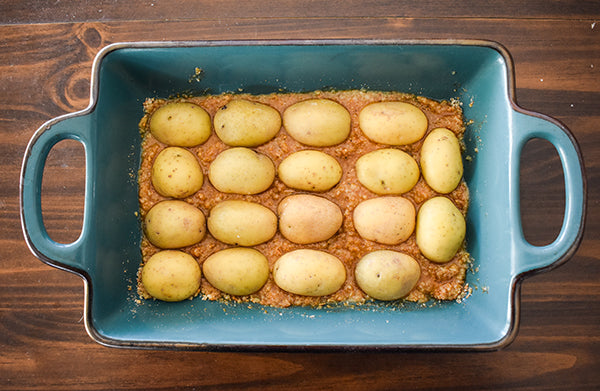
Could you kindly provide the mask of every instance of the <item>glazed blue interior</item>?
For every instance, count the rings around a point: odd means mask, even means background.
[[[515,146],[515,125],[523,116],[512,108],[509,96],[509,65],[504,55],[492,46],[411,44],[277,45],[213,45],[204,46],[160,47],[121,47],[107,51],[98,64],[97,103],[90,113],[52,124],[56,133],[63,129],[71,137],[82,141],[86,149],[87,188],[83,233],[74,246],[61,248],[44,239],[45,231],[29,233],[43,254],[55,261],[55,265],[82,272],[90,280],[88,329],[100,342],[117,345],[192,344],[211,347],[268,346],[494,346],[508,336],[514,324],[512,286],[520,272],[546,265],[544,260],[529,264],[517,255],[522,244],[518,199],[518,150]],[[135,290],[137,269],[141,259],[139,247],[141,231],[138,215],[137,173],[140,157],[138,122],[143,115],[142,104],[147,97],[167,97],[184,92],[191,94],[233,92],[265,93],[284,91],[298,92],[325,88],[403,91],[439,100],[457,98],[462,101],[466,121],[470,121],[465,137],[466,148],[465,177],[472,196],[467,221],[467,244],[474,261],[474,271],[468,274],[467,282],[473,289],[472,295],[462,302],[394,305],[378,303],[355,308],[346,306],[319,309],[299,307],[284,309],[222,303],[197,299],[174,303],[138,300]],[[194,77],[196,68],[203,69],[197,81]]]
[[[511,324],[511,258],[506,245],[511,240],[505,234],[511,230],[502,206],[509,208],[508,195],[495,190],[507,187],[507,149],[508,115],[507,65],[500,53],[490,47],[409,45],[301,46],[231,46],[118,49],[108,53],[100,64],[97,106],[92,114],[95,137],[93,141],[95,161],[90,164],[96,182],[94,194],[88,194],[86,201],[92,206],[94,226],[85,266],[91,278],[91,324],[104,339],[117,341],[249,345],[459,345],[494,343],[505,336]],[[468,247],[480,271],[469,275],[468,282],[474,289],[472,296],[462,303],[454,302],[423,306],[409,304],[398,310],[392,306],[374,304],[357,310],[343,306],[325,309],[298,308],[280,309],[197,300],[172,303],[153,301],[137,302],[135,292],[136,271],[140,261],[139,246],[140,228],[137,216],[137,185],[134,177],[139,160],[140,140],[137,124],[142,115],[142,103],[146,97],[167,97],[184,91],[194,93],[307,91],[323,88],[389,90],[409,92],[435,99],[459,98],[464,104],[465,118],[473,121],[466,135],[467,152],[473,159],[465,162],[465,177],[472,192],[472,203],[468,218]],[[192,78],[196,67],[203,69],[198,81]],[[500,126],[501,131],[485,131],[488,126]]]

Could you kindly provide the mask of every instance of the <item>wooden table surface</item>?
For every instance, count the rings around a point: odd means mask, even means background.
[[[458,389],[587,390],[600,388],[600,1],[505,0],[448,2],[426,0],[401,2],[348,0],[323,2],[296,0],[245,1],[117,0],[89,1],[3,0],[0,9],[0,388],[28,390],[76,389],[80,390],[153,389],[290,389],[311,390],[334,389]],[[87,336],[83,322],[84,285],[81,278],[43,264],[28,251],[20,227],[18,186],[24,149],[35,130],[50,119],[88,106],[91,63],[102,46],[121,41],[170,40],[288,39],[349,38],[415,39],[436,38],[472,38],[498,41],[511,52],[515,65],[518,105],[553,117],[568,126],[580,144],[584,156],[588,183],[587,226],[582,244],[570,261],[554,270],[531,277],[522,284],[521,326],[514,342],[500,351],[480,353],[384,352],[277,353],[191,352],[114,349],[101,346]],[[522,212],[526,237],[534,244],[551,243],[561,226],[564,204],[562,169],[555,150],[546,141],[529,142],[522,157]],[[52,238],[67,243],[78,237],[83,207],[84,156],[79,143],[63,141],[52,150],[46,166],[42,195],[45,222]]]

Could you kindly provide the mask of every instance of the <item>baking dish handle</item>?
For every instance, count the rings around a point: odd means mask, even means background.
[[[516,234],[515,242],[516,275],[534,271],[539,271],[561,264],[570,258],[575,252],[583,236],[586,202],[586,186],[582,156],[577,143],[570,131],[556,120],[538,113],[528,112],[516,112],[513,123],[515,136],[512,154],[512,177],[516,178],[517,190],[511,194],[513,204],[518,206],[515,211],[517,220],[520,228]],[[552,243],[542,246],[536,246],[529,243],[524,237],[521,224],[518,184],[520,155],[525,144],[534,137],[549,141],[555,148],[562,164],[565,188],[565,207],[563,221],[559,234]]]
[[[20,184],[21,222],[25,239],[31,251],[41,260],[56,267],[81,274],[85,269],[83,262],[85,244],[88,233],[89,222],[87,221],[92,214],[89,210],[89,203],[85,202],[82,230],[79,236],[74,242],[66,244],[56,242],[50,238],[43,222],[41,199],[42,180],[47,157],[51,149],[60,141],[69,139],[78,141],[84,145],[86,168],[86,179],[85,190],[86,198],[92,193],[88,179],[89,170],[92,159],[90,155],[90,116],[75,113],[56,118],[48,122],[38,129],[27,146],[22,166]]]

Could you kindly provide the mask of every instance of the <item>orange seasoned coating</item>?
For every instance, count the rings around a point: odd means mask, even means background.
[[[350,90],[346,91],[317,91],[305,93],[277,93],[261,95],[239,94],[227,94],[180,98],[174,100],[194,103],[200,106],[213,118],[218,110],[233,99],[243,99],[268,105],[282,114],[286,108],[300,101],[318,98],[331,99],[347,109],[351,118],[351,130],[347,139],[336,145],[324,147],[308,147],[293,139],[283,128],[269,141],[251,149],[267,156],[278,166],[281,161],[292,153],[308,149],[315,149],[334,157],[342,167],[342,179],[328,191],[313,193],[338,205],[343,215],[342,227],[331,238],[317,243],[297,244],[286,239],[278,230],[271,240],[253,247],[266,256],[271,272],[278,258],[292,250],[309,249],[325,251],[341,260],[346,269],[346,280],[340,289],[332,294],[318,297],[297,295],[283,290],[276,285],[271,274],[261,290],[246,296],[234,296],[225,294],[214,287],[204,278],[201,284],[201,294],[205,299],[216,300],[222,299],[243,302],[253,302],[276,307],[284,307],[301,305],[316,306],[339,302],[362,303],[369,298],[354,282],[354,270],[357,263],[367,253],[378,250],[390,250],[402,252],[414,258],[420,264],[421,274],[415,286],[404,299],[420,303],[430,299],[451,300],[458,299],[465,289],[465,280],[470,258],[463,245],[449,262],[441,264],[430,261],[423,256],[416,244],[414,233],[397,245],[386,245],[364,239],[356,231],[353,224],[353,212],[359,202],[379,196],[366,188],[359,182],[354,168],[357,159],[367,153],[391,146],[375,143],[364,136],[359,126],[359,113],[366,105],[376,102],[393,101],[408,102],[422,110],[427,117],[428,125],[425,136],[433,129],[443,127],[449,129],[461,140],[465,129],[461,107],[454,101],[438,101],[403,93]],[[138,176],[140,212],[142,219],[153,205],[165,199],[152,186],[150,173],[154,159],[166,146],[154,138],[149,130],[149,119],[153,112],[169,101],[161,99],[148,99],[144,104],[145,115],[140,122],[142,137],[142,158]],[[227,194],[217,191],[207,179],[199,191],[183,200],[199,209],[207,216],[216,204],[225,200],[243,200],[258,203],[277,213],[279,204],[287,195],[311,193],[288,187],[276,176],[271,186],[263,192],[251,195]],[[188,148],[197,158],[206,177],[211,163],[219,153],[230,147],[223,143],[214,132],[203,145]],[[201,265],[213,253],[231,247],[208,234],[200,243],[181,249],[195,257]],[[421,175],[415,186],[402,196],[412,203],[417,211],[423,202],[439,194],[429,187]],[[465,216],[468,207],[469,195],[466,183],[462,180],[456,188],[447,195]],[[424,137],[412,144],[391,147],[405,151],[418,162]],[[143,262],[159,250],[144,237],[141,246]],[[149,296],[139,283],[138,290],[143,297]]]

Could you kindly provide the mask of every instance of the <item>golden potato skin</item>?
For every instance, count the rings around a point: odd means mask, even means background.
[[[293,153],[282,160],[278,167],[278,175],[282,182],[289,187],[300,190],[322,192],[327,191],[334,187],[341,179],[343,173],[341,166],[335,158],[323,152],[314,150],[304,150]]]
[[[382,102],[372,103],[364,107],[359,114],[359,124],[360,128],[366,137],[375,142],[394,146],[410,144],[419,140],[424,136],[428,126],[428,119],[421,109],[409,103],[389,101],[391,102]]]
[[[450,261],[462,245],[465,237],[466,229],[466,223],[464,217],[458,208],[447,198],[443,196],[438,196],[428,200],[422,204],[417,215],[416,236],[416,242],[422,254],[431,261],[439,263],[444,263]]]
[[[341,92],[318,91],[299,94],[269,95],[254,97],[248,94],[225,93],[220,95],[183,98],[204,109],[216,120],[220,113],[235,113],[239,99],[249,99],[238,106],[257,107],[250,101],[270,102],[268,108],[276,107],[280,123],[279,129],[274,137],[258,141],[228,140],[216,131],[203,146],[179,147],[192,152],[209,180],[209,166],[223,150],[242,147],[269,156],[272,162],[280,165],[275,170],[276,180],[272,180],[269,188],[261,193],[249,194],[222,191],[205,179],[201,190],[186,201],[204,211],[206,232],[210,208],[224,200],[245,200],[264,205],[275,214],[275,234],[264,242],[246,247],[238,243],[239,234],[232,240],[210,235],[202,242],[179,248],[195,257],[205,258],[232,247],[242,250],[259,250],[265,255],[272,271],[277,258],[288,252],[299,248],[325,251],[341,260],[346,273],[354,273],[358,261],[369,252],[383,249],[408,252],[423,265],[423,275],[417,290],[413,289],[407,300],[425,300],[431,296],[441,300],[452,299],[464,274],[466,260],[461,248],[449,263],[436,266],[417,250],[415,230],[417,218],[414,211],[412,234],[406,242],[385,237],[400,234],[392,228],[393,213],[386,207],[383,211],[367,208],[362,219],[372,218],[361,231],[358,214],[361,201],[378,198],[404,197],[418,209],[425,200],[440,193],[440,188],[434,189],[422,169],[417,176],[417,184],[407,193],[387,193],[372,186],[373,191],[367,188],[368,180],[359,183],[354,164],[362,155],[377,149],[393,149],[405,151],[421,166],[426,140],[424,136],[413,144],[396,146],[368,139],[360,128],[359,114],[370,102],[393,99],[411,103],[422,110],[430,120],[425,135],[437,126],[445,126],[455,131],[460,141],[464,128],[459,128],[460,112],[446,102],[430,102],[424,98],[393,92]],[[351,134],[342,143],[331,146],[312,146],[297,141],[282,127],[285,108],[308,97],[342,102],[351,114]],[[201,289],[211,299],[223,298],[243,302],[247,301],[276,306],[299,305],[318,305],[331,300],[358,300],[358,305],[366,296],[375,297],[360,291],[355,274],[349,274],[335,295],[318,298],[298,297],[296,293],[284,294],[269,274],[266,285],[252,293],[237,290],[239,285],[217,287],[218,282]],[[314,218],[314,214],[307,212],[307,203],[303,202],[292,208],[281,208],[289,195],[314,195],[338,203],[342,213],[341,228],[321,238],[300,239],[285,231],[286,219],[292,210],[296,215],[296,219],[305,218],[305,235],[314,235],[315,227],[325,222],[327,226],[338,226],[327,222],[330,218]],[[150,134],[150,125],[153,114],[168,101],[160,99],[147,99],[143,105],[145,115],[140,124],[140,131],[146,130],[143,155],[144,172],[140,185],[140,215],[145,216],[153,204],[165,197],[178,198],[176,194],[166,195],[156,192],[151,182],[152,164],[163,148],[177,148],[164,143]],[[334,176],[335,180],[313,183],[309,178],[320,175],[324,166],[319,159],[326,156],[341,164],[339,171],[331,170],[324,174]],[[300,179],[309,185],[295,184],[279,171],[288,158],[298,172],[300,166],[309,172]],[[468,202],[468,189],[462,185],[446,196],[462,209]],[[143,262],[147,262],[152,253],[160,250],[145,237],[142,242]],[[237,257],[225,252],[221,266],[232,267]],[[315,152],[306,163],[290,159]],[[234,272],[220,270],[219,274],[233,280]],[[204,263],[210,271],[210,263],[198,258],[205,278]],[[141,279],[140,268],[140,293],[147,297]],[[287,226],[297,229],[300,225],[297,220]],[[372,223],[376,219],[385,220],[385,224]],[[383,232],[372,233],[379,228],[384,228]],[[422,172],[424,177],[422,182],[418,177]],[[241,219],[231,218],[228,222],[237,221]],[[263,230],[253,226],[252,231]],[[248,122],[248,118],[241,120],[237,122]],[[390,166],[385,162],[379,166]],[[216,293],[218,288],[224,295]],[[225,127],[232,122],[225,121]]]
[[[343,220],[343,216],[339,206],[325,198],[308,194],[295,194],[287,197],[281,201],[278,207],[279,221],[279,228],[282,235],[287,239],[295,243],[302,244],[314,243],[326,240],[330,238],[340,229]]]
[[[288,292],[300,295],[309,296],[324,296],[334,293],[341,288],[345,281],[346,277],[346,269],[340,260],[327,252],[309,249],[301,249],[289,252],[281,256],[276,262],[273,269],[273,277],[276,284],[282,289]]]
[[[256,292],[265,284],[269,276],[269,265],[266,257],[261,253],[254,249],[237,247],[239,248],[230,248],[216,252],[208,257],[204,262],[202,267],[204,276],[211,285],[225,293],[238,296],[248,295]]]
[[[353,212],[353,222],[356,230],[362,238],[383,244],[394,245],[401,243],[408,239],[414,231],[415,225],[416,213],[415,208],[411,201],[405,198],[397,196],[387,196],[366,200],[357,205]]]
[[[356,162],[355,166],[358,179],[361,184],[374,193],[381,195],[396,195],[403,194],[411,190],[418,181],[420,174],[418,165],[414,159],[407,153],[397,149],[385,148],[368,153],[360,157]]]
[[[154,205],[147,213],[144,220],[144,231],[149,241],[157,247],[165,249],[172,249],[190,246],[199,242],[203,239],[206,233],[206,220],[202,211],[192,205],[180,200],[165,200]]]
[[[167,147],[158,154],[153,162],[151,174],[151,182],[156,191],[163,196],[175,198],[184,198],[189,196],[200,190],[203,184],[204,176],[200,165],[194,154],[186,149],[178,147]]]
[[[157,140],[167,145],[185,147],[191,147],[199,145],[205,142],[211,136],[211,122],[210,115],[201,107],[195,104],[187,102],[173,102],[165,104],[155,111],[150,118],[150,132]]]
[[[277,216],[271,210],[264,206],[254,202],[238,200],[227,200],[219,203],[212,208],[207,223],[209,232],[218,240],[224,243],[239,246],[253,246],[270,240],[275,234],[277,230]]]
[[[425,139],[421,148],[420,163],[423,176],[428,185],[434,190],[439,193],[446,194],[451,192],[457,187],[461,180],[463,173],[463,168],[460,144],[455,134],[451,131],[445,128],[436,128],[429,133]]]
[[[189,298],[198,292],[201,282],[201,269],[195,258],[184,252],[176,250],[164,250],[155,254],[143,265],[141,275],[141,282],[145,290],[153,297],[160,300],[169,302],[180,301]]]
[[[355,270],[355,278],[358,285],[366,294],[375,299],[387,301],[399,299],[405,296],[414,288],[418,281],[421,273],[419,264],[415,259],[408,255],[400,252],[388,250],[378,250],[367,254],[358,261]]]
[[[275,177],[275,166],[269,157],[265,155],[248,148],[242,147],[234,147],[226,150],[220,153],[210,165],[208,174],[211,184],[218,190],[224,193],[231,193],[244,194],[248,195],[261,193],[269,188],[273,182]]]
[[[346,140],[350,132],[351,119],[349,113],[345,107],[334,101],[327,99],[317,99],[304,100],[288,107],[283,113],[283,124],[286,131],[297,141],[303,144],[310,146],[322,147],[336,145]]]
[[[230,146],[236,146],[255,147],[263,144],[274,138],[281,128],[281,116],[277,110],[267,105],[242,99],[237,99],[231,101],[217,111],[214,117],[214,124],[215,132],[220,139],[226,144]]]

